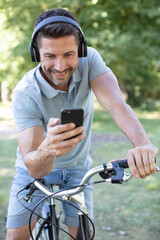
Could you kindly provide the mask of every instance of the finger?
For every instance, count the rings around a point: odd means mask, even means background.
[[[156,156],[158,155],[158,151],[159,152],[157,147],[154,147],[154,152],[153,156],[151,153],[151,157],[149,153],[150,165],[151,173],[154,174],[155,174],[157,170],[156,169]]]
[[[68,124],[65,126],[59,125],[56,127],[48,131],[52,137],[53,139],[53,141],[63,141],[67,140],[71,138],[75,138],[77,135],[81,135],[85,130],[84,127],[81,127],[75,128],[75,124],[71,124],[73,123],[69,124],[68,126]]]
[[[77,144],[82,141],[82,140],[86,138],[86,134],[84,133],[82,133],[72,138],[64,140],[65,143],[66,141],[71,144]]]
[[[158,152],[159,152],[157,147],[153,147],[155,148],[155,156],[159,155],[158,154]]]
[[[133,176],[136,178],[139,178],[140,176],[139,172],[135,163],[134,154],[133,156],[132,150],[129,150],[127,156],[128,164]]]
[[[155,154],[154,156],[153,152],[149,152],[149,160],[151,173],[154,174],[156,173],[156,169],[155,158]]]
[[[54,149],[55,155],[58,156],[62,156],[67,153],[71,151],[76,145],[73,145],[69,147],[64,147],[60,149]]]
[[[86,138],[86,134],[85,133],[81,133],[81,134],[72,138],[66,139],[63,140],[61,144],[62,147],[68,147],[74,145],[76,145],[84,139]]]
[[[57,134],[59,134],[67,132],[71,130],[75,129],[75,124],[73,123],[67,123],[69,124],[58,125],[56,129],[54,129],[54,133]]]
[[[83,140],[86,136],[84,133],[78,136],[73,139],[71,139],[64,141],[57,142],[55,145],[54,143],[53,150],[56,155],[56,156],[60,156],[65,154],[70,151],[77,146],[79,142]]]
[[[50,118],[48,122],[48,126],[47,124],[48,127],[53,127],[59,124],[60,120],[61,119],[55,118]]]
[[[134,153],[135,163],[139,172],[140,177],[144,179],[146,176],[145,170],[144,168],[142,156],[141,149],[138,147],[137,147],[133,150],[133,152],[134,150],[133,155]]]
[[[51,119],[47,127],[47,133],[48,133],[52,136],[54,135],[56,138],[56,134],[59,139],[61,137],[57,135],[64,133],[62,132],[64,132],[74,129],[75,129],[75,124],[73,123],[66,124],[62,125],[58,125],[59,121],[59,119],[56,121],[52,121]]]
[[[85,131],[84,127],[76,127],[78,128],[74,128],[74,129],[63,133],[62,136],[63,140],[67,140],[71,138],[75,138],[80,135]]]
[[[150,163],[149,160],[149,156],[148,152],[144,151],[142,154],[142,156],[143,164],[146,176],[149,176],[151,173]]]
[[[156,169],[155,160],[156,154],[158,154],[158,150],[157,148],[152,146],[153,147],[147,148],[149,149],[145,148],[142,148],[142,152],[143,160],[144,168],[146,172],[146,174],[147,176],[151,174],[155,174],[156,173]]]

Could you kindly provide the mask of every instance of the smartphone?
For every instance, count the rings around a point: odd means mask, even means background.
[[[84,110],[81,108],[74,108],[76,109],[70,108],[72,109],[62,109],[61,112],[61,124],[72,123],[73,123],[77,126],[76,127],[82,126],[83,124],[83,120]]]

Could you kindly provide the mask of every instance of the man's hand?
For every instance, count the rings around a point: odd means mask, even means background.
[[[46,148],[55,156],[61,156],[67,153],[73,149],[79,142],[83,140],[86,136],[84,132],[85,130],[83,126],[75,128],[75,124],[74,123],[70,123],[61,125],[57,125],[59,124],[59,119],[51,118],[48,123],[47,128],[47,133],[46,138],[43,144],[45,145],[45,149]],[[72,137],[75,137],[71,139],[68,139]]]
[[[84,127],[75,128],[75,125],[72,123],[61,125],[59,125],[59,119],[51,118],[48,123],[47,128],[47,132],[45,140],[44,135],[43,127],[39,126],[35,126],[27,129],[23,131],[18,134],[18,139],[20,151],[24,160],[24,162],[28,170],[30,176],[38,179],[43,177],[49,174],[53,168],[55,159],[57,156],[61,156],[67,153],[73,149],[78,143],[84,139],[86,135],[84,133]],[[67,139],[71,137],[75,137],[68,140]],[[79,136],[75,136],[79,134]]]
[[[141,145],[134,148],[128,151],[127,158],[129,167],[132,173],[135,178],[146,178],[146,176],[148,176],[152,174],[155,174],[156,170],[155,160],[156,156],[158,153],[158,149],[151,144],[152,143],[146,143],[148,144]]]

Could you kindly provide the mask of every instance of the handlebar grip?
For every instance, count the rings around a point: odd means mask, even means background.
[[[127,159],[123,159],[125,160],[118,160],[117,162],[120,167],[125,168],[129,168]]]

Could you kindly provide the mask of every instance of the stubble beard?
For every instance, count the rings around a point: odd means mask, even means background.
[[[64,86],[68,84],[72,76],[75,71],[77,66],[74,68],[70,67],[70,68],[65,69],[62,73],[58,71],[53,69],[54,70],[50,69],[46,70],[45,66],[43,71],[49,80],[57,86],[62,87],[60,86]],[[65,78],[67,79],[63,79],[63,77],[61,80],[60,76],[61,76],[66,73],[69,73],[67,77]],[[57,78],[52,76],[52,74],[56,74],[60,77],[59,78],[58,80]]]

